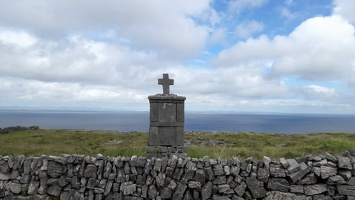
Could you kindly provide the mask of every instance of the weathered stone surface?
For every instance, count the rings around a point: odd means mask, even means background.
[[[298,196],[294,194],[290,193],[286,193],[277,191],[271,191],[273,192],[269,192],[266,198],[263,199],[266,200],[307,200],[306,196],[302,195]]]
[[[160,195],[162,199],[171,199],[172,195],[173,195],[173,191],[170,189],[166,187],[165,187],[161,189]]]
[[[134,184],[131,182],[124,182],[122,185],[123,194],[126,195],[132,195],[135,191],[136,193],[136,184]],[[104,191],[103,189],[102,194]]]
[[[321,194],[327,191],[327,186],[324,184],[316,184],[314,185],[309,185],[304,187],[304,191],[306,195],[310,196],[318,194]]]
[[[346,157],[337,157],[338,159],[338,167],[342,169],[346,169],[350,170],[352,169],[352,165],[350,161],[350,158]]]
[[[308,167],[305,163],[301,163],[300,166],[300,170],[294,173],[289,175],[289,176],[292,180],[294,183],[298,181],[304,177],[307,173],[311,171],[310,167]]]
[[[205,173],[203,169],[197,169],[196,172],[194,179],[199,182],[201,183],[201,185],[205,184],[206,178]]]
[[[230,186],[228,184],[224,184],[222,185],[218,185],[218,192],[222,194],[226,192],[226,191],[230,189]]]
[[[270,174],[272,177],[279,178],[286,177],[286,174],[285,169],[283,169],[280,165],[270,164]]]
[[[47,191],[48,194],[54,196],[60,196],[61,191],[61,187],[57,185],[53,185],[49,187]]]
[[[314,195],[313,198],[313,200],[332,200],[334,199],[330,196],[326,195]]]
[[[52,161],[49,161],[48,164],[48,169],[47,171],[48,175],[54,178],[59,177],[63,174],[63,165],[60,163]]]
[[[26,175],[24,174],[20,179],[20,183],[24,183],[22,184],[26,183],[29,183],[31,179],[31,176],[30,175]]]
[[[268,189],[271,190],[284,192],[288,192],[290,189],[290,185],[287,180],[286,180],[282,178],[271,178],[268,183],[267,186]]]
[[[241,182],[241,183],[237,185],[234,189],[235,193],[239,196],[245,195],[244,194],[247,187],[246,183],[245,182]]]
[[[290,187],[290,191],[291,193],[302,194],[304,193],[304,186],[302,185],[291,185]]]
[[[11,183],[9,187],[10,191],[16,194],[19,194],[21,191],[21,184],[17,183]]]
[[[346,180],[349,180],[352,176],[351,171],[349,170],[338,169],[338,172],[336,172]]]
[[[226,176],[216,176],[214,180],[211,182],[216,185],[226,184],[227,182]]]
[[[27,193],[31,195],[37,194],[39,187],[40,184],[39,181],[32,180],[28,187],[28,189]]]
[[[327,152],[324,154],[324,155],[326,159],[331,161],[332,162],[336,163],[337,162],[337,158]]]
[[[145,158],[129,157],[120,157],[112,158],[101,156],[92,157],[88,156],[77,156],[63,155],[63,158],[44,156],[40,158],[21,158],[21,162],[16,156],[7,167],[2,163],[4,173],[0,172],[0,199],[14,199],[12,195],[21,198],[28,198],[20,195],[39,195],[60,197],[60,199],[178,199],[189,198],[206,200],[215,198],[242,199],[248,198],[253,199],[326,199],[354,199],[355,195],[355,171],[347,167],[349,163],[341,157],[337,157],[337,163],[329,154],[317,157],[298,158],[293,160],[306,162],[298,163],[300,167],[299,171],[289,174],[289,169],[294,169],[290,163],[285,171],[286,163],[272,162],[267,164],[263,161],[255,161],[247,159],[241,163],[235,160],[213,159],[205,158],[201,159],[169,157],[150,160]],[[6,163],[11,159],[7,156],[0,157],[0,160]],[[24,174],[24,164],[25,160],[32,160],[25,165],[30,166]],[[355,159],[348,155],[351,165],[355,164]],[[215,177],[214,171],[222,174]],[[243,172],[249,176],[240,176]],[[9,165],[18,167],[15,170]],[[285,176],[289,177],[274,177],[277,176]],[[338,160],[343,163],[339,165]]]
[[[0,171],[0,181],[4,181],[9,180],[9,175],[4,173],[1,173]]]
[[[263,168],[259,168],[257,172],[257,179],[260,181],[267,182],[270,174],[269,171]]]
[[[252,194],[253,198],[264,198],[266,195],[266,191],[263,185],[263,182],[258,181],[258,180],[247,177],[246,179],[246,183],[248,187]]]
[[[96,180],[94,178],[90,178],[87,183],[87,188],[90,189],[94,189],[95,187]]]
[[[336,176],[329,177],[327,180],[327,185],[336,185],[345,184],[346,182],[345,180],[342,176],[338,175],[334,175]]]
[[[325,179],[331,176],[335,176],[337,173],[337,169],[332,167],[322,166],[320,167],[321,173],[320,171],[321,175],[321,178],[324,179]]]
[[[212,200],[230,200],[230,198],[225,196],[213,195]]]
[[[176,200],[180,200],[182,199],[184,194],[187,187],[187,186],[182,184],[179,182],[178,181],[177,188],[176,187],[175,191],[173,194],[173,198],[171,199]]]
[[[355,196],[355,188],[354,186],[344,185],[341,185],[337,186],[337,187],[339,194],[343,195],[354,196]]]
[[[84,177],[89,178],[96,178],[97,176],[97,169],[95,165],[91,164],[87,165],[84,171]]]
[[[297,184],[302,185],[309,185],[317,183],[318,179],[314,173],[310,173],[308,174],[300,180],[297,183]]]
[[[205,168],[206,175],[206,179],[209,181],[211,181],[215,179],[215,176],[211,167],[206,167],[208,168]]]
[[[207,182],[202,188],[201,194],[202,196],[202,200],[205,200],[209,198],[212,194],[212,182]]]
[[[294,159],[287,159],[288,164],[289,162],[289,167],[287,169],[290,174],[294,173],[300,170],[301,168],[301,167],[298,162]]]
[[[288,163],[287,160],[284,158],[280,158],[279,160],[283,167],[284,168],[286,168],[290,167],[289,161]]]
[[[201,183],[196,181],[189,181],[188,184],[188,188],[193,189],[201,189]]]

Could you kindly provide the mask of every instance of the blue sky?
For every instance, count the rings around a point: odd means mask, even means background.
[[[163,92],[161,86],[157,86],[157,80],[164,73],[169,73],[171,78],[175,78],[175,85],[170,88],[172,93],[187,97],[186,110],[191,111],[216,112],[252,112],[353,114],[355,110],[355,38],[354,34],[355,14],[355,1],[351,0],[223,0],[219,1],[207,0],[148,0],[143,2],[138,0],[107,0],[98,2],[93,0],[56,0],[52,1],[38,0],[26,0],[20,1],[0,0],[1,5],[0,12],[0,94],[0,109],[118,110],[133,111],[146,111],[150,108],[147,96]]]

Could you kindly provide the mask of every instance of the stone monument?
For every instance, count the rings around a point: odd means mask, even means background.
[[[148,144],[146,148],[148,158],[157,157],[167,157],[170,155],[176,155],[180,157],[186,157],[186,148],[184,145],[184,102],[186,99],[186,97],[170,94],[170,85],[174,85],[174,80],[169,78],[169,74],[163,74],[163,78],[158,80],[158,84],[163,86],[163,94],[159,94],[153,95],[148,97],[150,104],[150,126],[149,131]]]

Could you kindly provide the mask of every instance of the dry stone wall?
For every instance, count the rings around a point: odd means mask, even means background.
[[[272,200],[297,199],[301,200],[332,199],[355,199],[355,149],[336,157],[327,153],[320,156],[309,156],[292,159],[286,159],[282,158],[277,161],[271,161],[267,156],[261,161],[255,161],[250,158],[242,161],[235,158],[229,160],[204,158],[199,159],[193,158],[179,158],[175,156],[168,158],[156,158],[148,159],[144,157],[105,157],[101,155],[94,157],[78,155],[44,156],[39,157],[11,156],[0,156],[0,199],[54,199],[97,199],[214,199],[218,200],[231,199],[263,199]]]

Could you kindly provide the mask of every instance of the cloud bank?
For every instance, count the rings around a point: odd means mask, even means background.
[[[267,0],[247,1],[230,1],[224,10],[217,9],[216,2],[207,0],[166,2],[162,0],[151,0],[143,6],[139,0],[125,1],[107,0],[103,2],[90,1],[42,1],[26,0],[19,4],[13,1],[5,1],[0,9],[0,93],[0,106],[26,106],[38,108],[53,108],[121,110],[148,110],[147,96],[161,92],[161,86],[157,86],[157,80],[165,72],[175,79],[175,85],[171,89],[172,93],[187,96],[187,109],[194,111],[276,112],[312,112],[353,113],[355,109],[354,101],[355,69],[355,53],[354,18],[349,9],[355,7],[355,2],[348,0],[334,0],[332,14],[328,16],[314,16],[297,25],[287,34],[277,34],[269,35],[262,32],[272,26],[257,19],[241,19],[240,14],[243,10],[260,9],[270,4]],[[237,14],[238,27],[227,27],[223,17],[230,16],[231,11]],[[285,18],[285,13],[276,8],[280,18]]]

